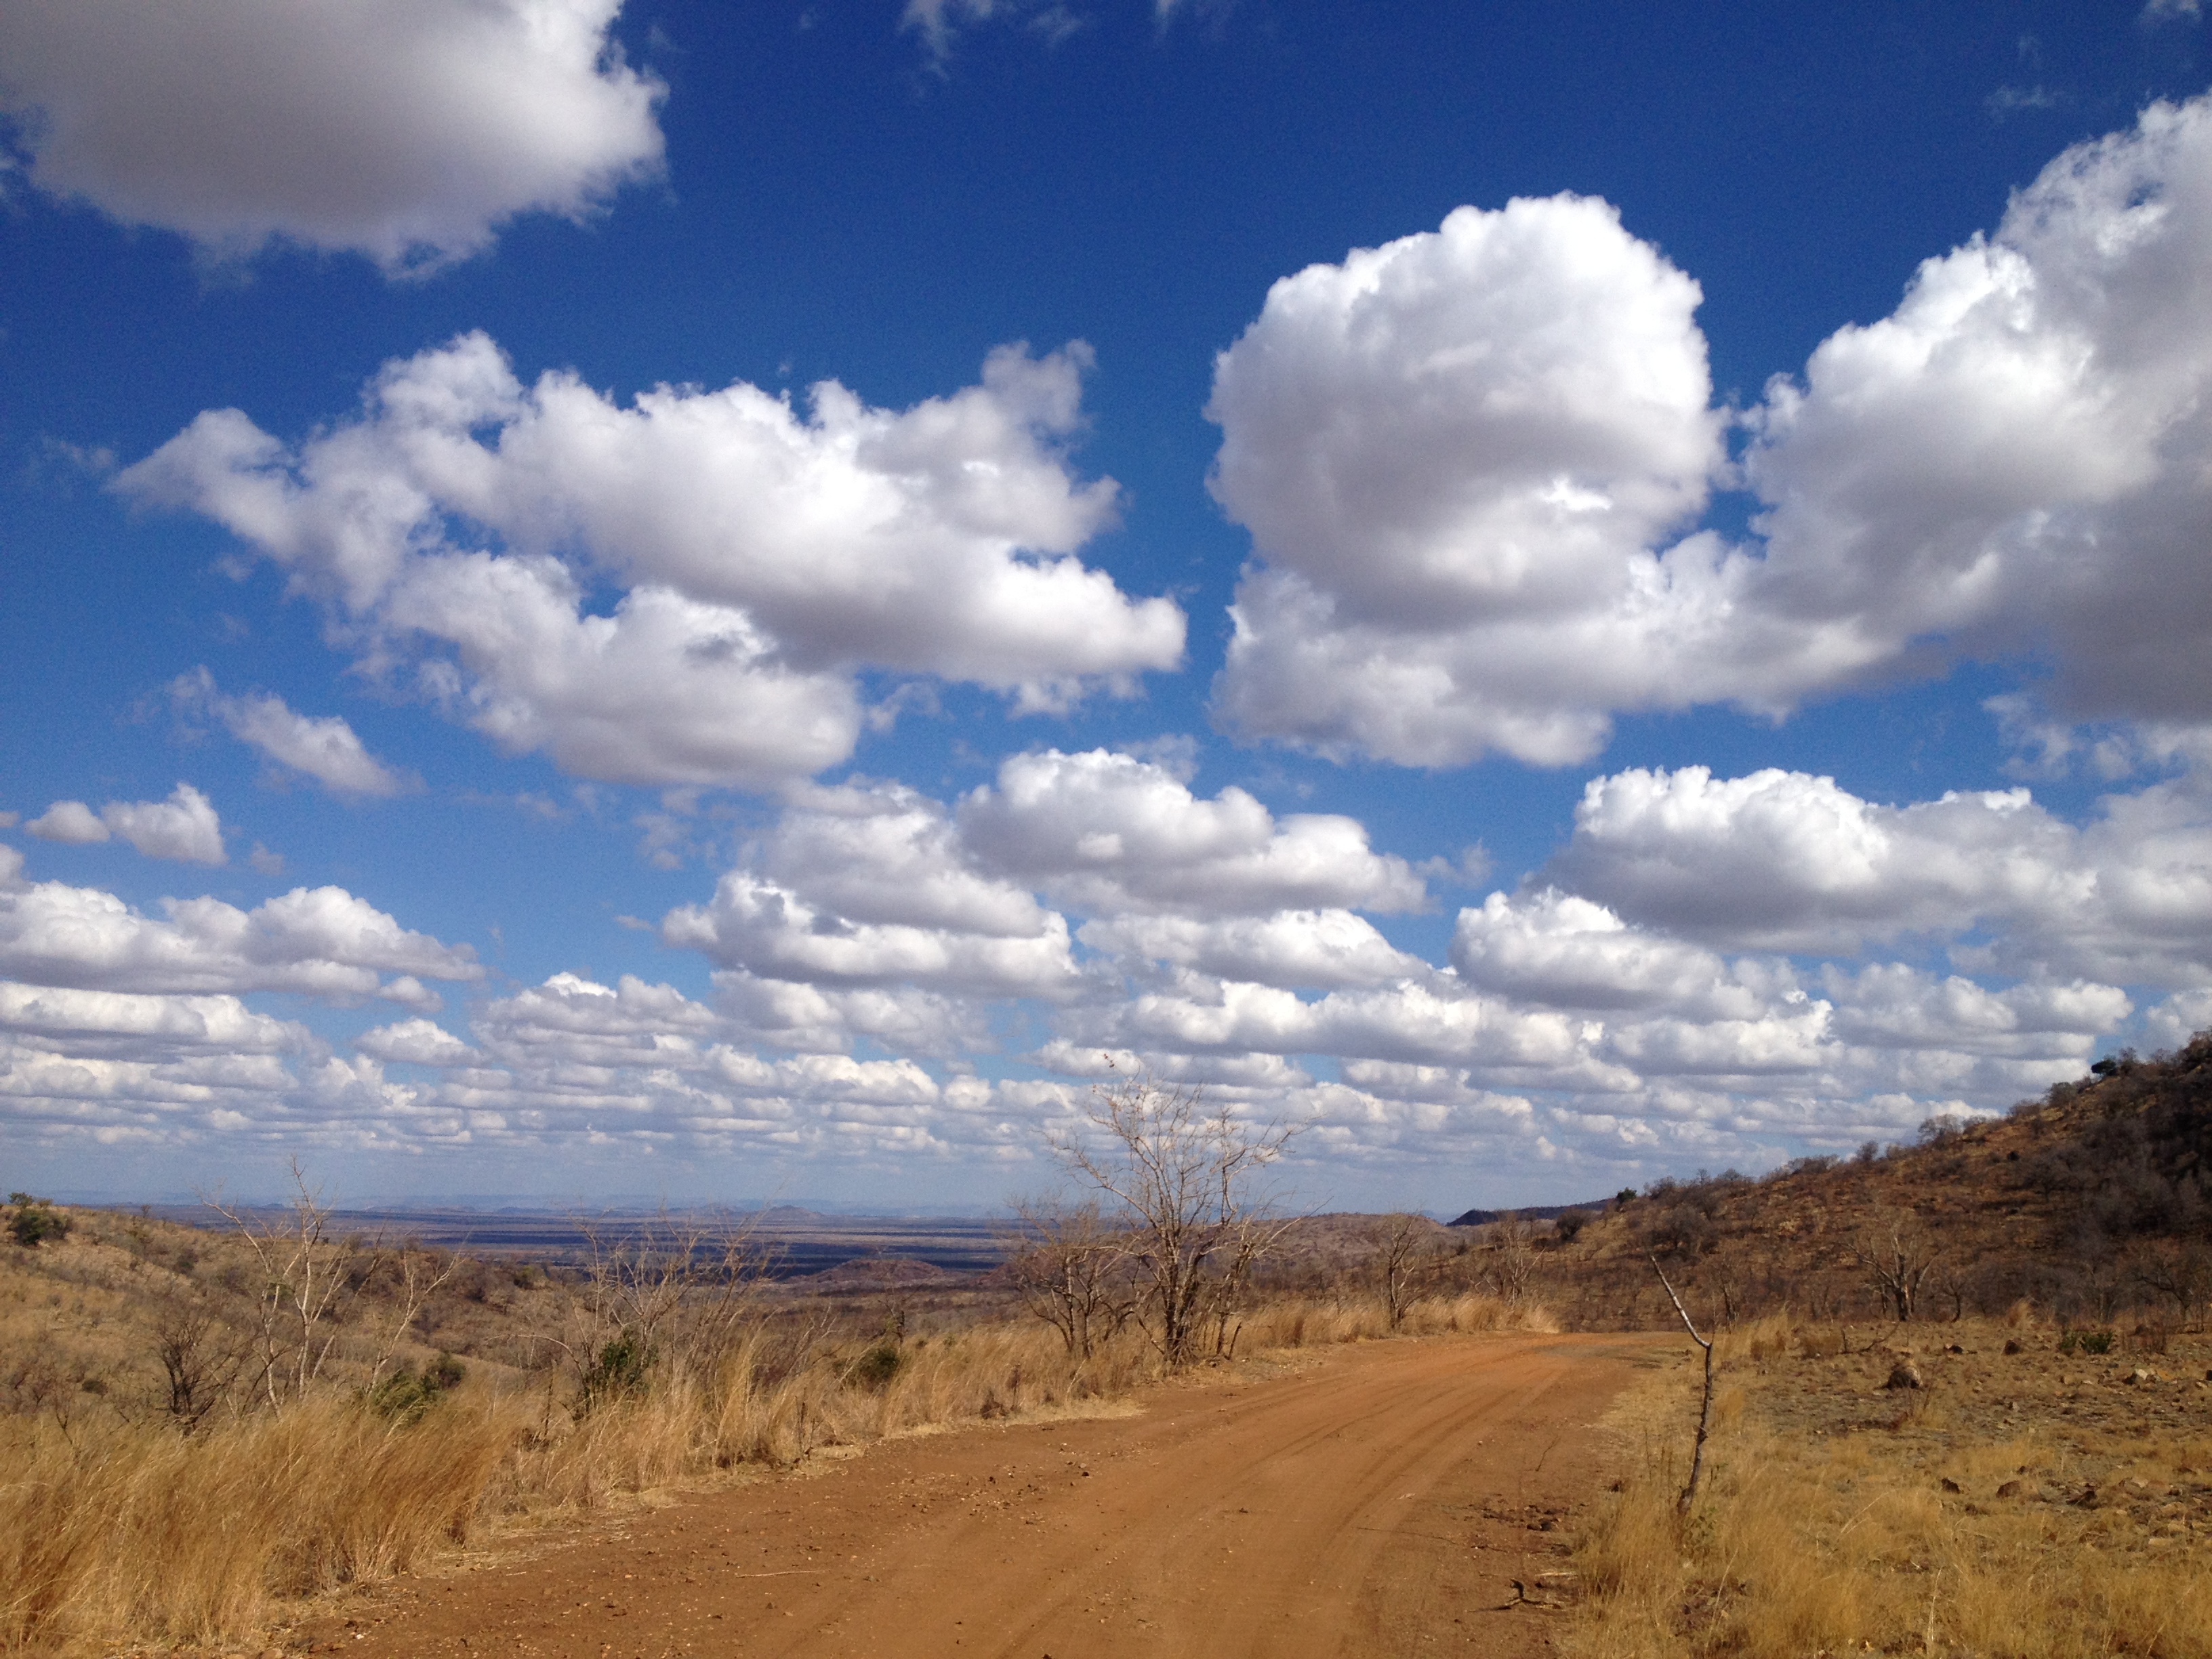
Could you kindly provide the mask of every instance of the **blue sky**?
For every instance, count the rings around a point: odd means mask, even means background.
[[[351,1196],[649,1196],[986,1206],[1047,1179],[1038,1148],[1113,1059],[1305,1128],[1290,1175],[1301,1202],[1363,1207],[1542,1202],[1910,1135],[1930,1115],[2000,1109],[2124,1042],[2154,1049],[2212,1022],[2212,81],[2195,4],[1511,9],[958,0],[728,7],[590,0],[397,0],[386,6],[23,0],[0,9],[0,1102],[9,1185],[124,1197],[267,1184],[295,1153]]]

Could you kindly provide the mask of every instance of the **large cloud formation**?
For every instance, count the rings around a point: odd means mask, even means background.
[[[1566,845],[1528,881],[1460,909],[1440,962],[1392,941],[1389,918],[1431,902],[1422,878],[1345,817],[1274,814],[1234,787],[1204,794],[1159,762],[1108,750],[1012,756],[992,782],[947,803],[884,781],[799,791],[705,896],[661,918],[662,942],[706,958],[712,992],[565,973],[483,1000],[447,1024],[423,981],[474,981],[476,961],[337,889],[298,890],[247,912],[209,897],[168,902],[156,918],[96,890],[21,879],[19,854],[0,856],[0,1084],[25,1120],[159,1139],[222,1132],[384,1148],[617,1146],[784,1156],[1020,1160],[1109,1063],[1197,1084],[1232,1109],[1302,1120],[1331,1178],[1407,1181],[1437,1158],[1595,1192],[1686,1164],[1747,1165],[1908,1134],[1929,1115],[1996,1109],[2078,1072],[2113,1034],[2170,1038],[2204,1019],[2212,974],[2212,800],[2195,774],[2107,797],[2087,826],[2068,826],[2018,790],[1883,805],[1806,774],[1625,771],[1591,781]],[[403,1009],[341,1054],[243,999],[271,991]]]
[[[971,682],[1006,692],[1019,708],[1059,708],[1094,685],[1127,692],[1139,673],[1181,661],[1185,619],[1169,599],[1130,599],[1074,553],[1113,519],[1116,486],[1074,477],[1063,446],[1080,423],[1080,377],[1091,355],[1079,343],[1039,359],[1017,346],[992,353],[980,384],[899,412],[871,407],[835,381],[813,387],[808,412],[744,382],[717,392],[661,387],[625,407],[562,373],[523,386],[491,339],[476,333],[387,367],[369,388],[362,416],[289,448],[236,410],[211,410],[116,481],[133,500],[201,512],[222,524],[324,603],[373,672],[411,670],[416,685],[512,752],[540,750],[581,776],[653,784],[769,784],[815,773],[850,754],[863,718],[854,674],[866,668]],[[609,612],[592,606],[609,587],[620,596]]]
[[[1606,204],[1567,196],[1455,212],[1442,227],[1278,282],[1256,320],[1218,360],[1208,414],[1223,429],[1214,492],[1255,539],[1216,706],[1232,731],[1419,765],[1456,765],[1493,750],[1545,765],[1588,759],[1620,713],[1724,702],[1765,712],[1962,656],[2032,654],[2056,669],[2051,696],[2069,716],[2201,723],[2212,718],[2212,678],[2194,647],[2212,623],[2212,578],[2202,557],[2212,496],[2212,100],[2148,108],[2134,130],[2069,149],[2014,201],[1996,233],[1923,264],[1893,317],[1839,331],[1755,410],[1741,474],[1767,508],[1748,546],[1682,530],[1725,472],[1691,281],[1626,230]]]
[[[483,975],[472,952],[403,927],[390,915],[338,888],[297,889],[246,911],[210,896],[164,901],[161,918],[149,916],[104,890],[22,879],[21,854],[0,846],[0,1112],[36,1132],[86,1133],[101,1141],[173,1145],[195,1137],[247,1135],[291,1141],[377,1125],[409,1106],[410,1094],[383,1085],[374,1060],[340,1058],[304,1024],[249,1006],[248,995],[276,991],[341,1007],[380,999],[428,1015],[441,1006],[424,978],[471,983]],[[372,1128],[373,1137],[395,1138],[387,1127]]]
[[[23,881],[21,854],[0,846],[0,1087],[19,1115],[97,1135],[319,1134],[369,1147],[608,1146],[1011,1162],[1111,1066],[1200,1084],[1232,1109],[1304,1120],[1325,1167],[1406,1182],[1440,1159],[1585,1194],[1693,1164],[1747,1165],[1907,1133],[1933,1114],[1993,1110],[2078,1073],[2105,1039],[2171,1041],[2212,1018],[2212,800],[2203,672],[2190,652],[2118,650],[2127,627],[2191,647],[2205,633],[2211,105],[2191,104],[2061,158],[1985,239],[1928,264],[1893,317],[1838,333],[1756,410],[1741,471],[1767,505],[1750,547],[1684,532],[1727,469],[1688,279],[1589,200],[1522,203],[1290,278],[1218,369],[1218,497],[1255,531],[1218,707],[1240,730],[1434,765],[1494,749],[1554,763],[1587,754],[1620,711],[1728,700],[1767,709],[1967,652],[2043,653],[2060,711],[2134,720],[2136,751],[2179,763],[2069,823],[2021,787],[1883,803],[1806,772],[1627,769],[1589,780],[1565,843],[1525,881],[1461,908],[1443,943],[1423,875],[1344,815],[1285,812],[1140,754],[1037,749],[951,799],[887,780],[805,781],[852,747],[864,670],[973,681],[1039,708],[1176,659],[1182,619],[1165,600],[1130,600],[1075,557],[1114,509],[1113,488],[1070,470],[1083,353],[997,353],[976,387],[894,412],[824,386],[805,412],[748,386],[614,401],[556,374],[526,387],[481,336],[389,368],[358,417],[289,447],[234,412],[212,412],[121,480],[134,497],[206,512],[289,573],[369,670],[441,699],[495,738],[594,775],[665,783],[774,781],[782,799],[708,891],[666,909],[657,932],[712,988],[566,973],[492,994],[444,1024],[425,979],[470,981],[474,959],[335,889],[302,890],[252,909],[188,898],[149,915],[98,890]],[[341,734],[278,705],[237,703],[239,729],[293,766],[356,764]],[[277,994],[399,1007],[343,1054],[246,999]],[[60,802],[27,829],[66,841],[155,822]]]
[[[276,237],[321,250],[361,252],[391,273],[428,270],[483,249],[502,222],[530,210],[580,217],[626,182],[658,172],[663,144],[654,112],[665,88],[624,64],[608,33],[622,0],[16,0],[0,10],[0,107],[16,118],[33,182],[56,195],[85,200],[124,222],[174,229],[222,256],[246,255]]]

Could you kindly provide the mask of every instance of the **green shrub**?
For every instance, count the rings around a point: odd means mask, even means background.
[[[572,1411],[579,1421],[598,1407],[616,1399],[643,1393],[653,1357],[650,1350],[636,1334],[626,1330],[605,1344],[585,1368],[580,1380],[580,1395]]]
[[[2062,1334],[2058,1350],[2063,1353],[2080,1352],[2094,1355],[2105,1355],[2112,1352],[2116,1340],[2115,1334],[2108,1329],[2087,1331],[2068,1330]]]
[[[67,1237],[71,1224],[68,1215],[52,1207],[50,1202],[21,1192],[10,1194],[9,1201],[15,1212],[8,1225],[17,1245],[33,1249],[47,1239],[59,1240]]]
[[[903,1354],[898,1342],[888,1337],[872,1345],[864,1352],[847,1375],[854,1385],[871,1393],[880,1392],[896,1375],[903,1364]]]
[[[459,1384],[466,1373],[461,1361],[451,1353],[441,1352],[419,1372],[404,1364],[366,1394],[366,1401],[372,1409],[401,1425],[410,1424],[419,1419],[448,1392]]]

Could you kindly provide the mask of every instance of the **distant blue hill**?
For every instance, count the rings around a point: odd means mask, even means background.
[[[1486,1224],[1512,1216],[1528,1220],[1549,1220],[1571,1211],[1602,1213],[1612,1200],[1607,1196],[1583,1202],[1547,1206],[1528,1206],[1512,1209],[1471,1209],[1455,1218],[1446,1224],[1452,1226],[1472,1226]]]

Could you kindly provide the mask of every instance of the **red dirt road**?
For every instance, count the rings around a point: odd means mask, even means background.
[[[527,1563],[397,1585],[297,1633],[325,1650],[408,1656],[542,1656],[545,1659],[668,1659],[682,1655],[887,1659],[1103,1659],[1472,1653],[1491,1659],[1547,1653],[1556,1613],[1516,1604],[1516,1579],[1541,1595],[1538,1575],[1563,1567],[1562,1522],[1603,1479],[1606,1449],[1589,1431],[1637,1367],[1656,1363],[1654,1340],[1630,1336],[1515,1336],[1392,1342],[1322,1352],[1286,1375],[1189,1382],[1148,1394],[1140,1416],[987,1427],[883,1443],[818,1475],[769,1480],[703,1495],[636,1518],[620,1536],[570,1546]]]

